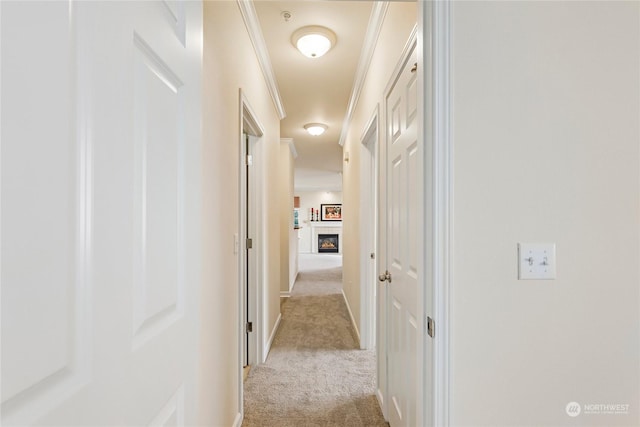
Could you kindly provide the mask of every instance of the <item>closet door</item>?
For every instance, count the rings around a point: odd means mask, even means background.
[[[199,213],[200,87],[202,14],[199,2],[146,1],[134,2],[45,1],[41,2],[0,2],[2,108],[1,113],[1,310],[2,314],[1,417],[2,425],[179,425],[195,421],[195,373],[197,310],[196,289],[199,282]]]

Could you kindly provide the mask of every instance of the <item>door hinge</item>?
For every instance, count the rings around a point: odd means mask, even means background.
[[[253,326],[252,322],[247,322],[245,326],[245,329],[246,333],[249,333],[253,332]]]
[[[247,249],[252,249],[253,245],[253,243],[252,238],[247,238],[246,241],[246,245]]]
[[[253,162],[253,158],[252,155],[247,155],[246,154],[245,163],[247,166],[251,166]]]
[[[435,337],[435,322],[431,317],[427,316],[427,332],[430,337],[433,338]]]

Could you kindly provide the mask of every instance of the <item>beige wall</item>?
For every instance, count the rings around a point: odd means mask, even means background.
[[[279,189],[280,205],[280,289],[281,292],[288,292],[291,288],[297,274],[297,230],[293,229],[294,219],[294,158],[288,139],[284,139],[280,144],[280,161],[278,168],[280,175],[280,184]]]
[[[453,117],[454,191],[451,390],[452,426],[639,425],[639,270],[639,56],[639,4],[635,2],[453,2]],[[557,244],[557,281],[517,281],[517,242],[551,242]],[[631,405],[630,415],[579,415],[576,419],[567,417],[564,406],[572,400],[582,404],[617,403]]]
[[[417,21],[417,10],[416,3],[392,2],[389,6],[371,64],[344,144],[344,151],[349,151],[349,163],[344,162],[343,177],[343,225],[343,280],[344,292],[358,327],[360,331],[360,276],[360,195],[360,159],[363,148],[361,138],[367,124],[379,104],[383,102],[384,92],[405,45]],[[380,117],[381,124],[384,118]]]
[[[238,215],[239,122],[239,89],[242,88],[258,119],[265,128],[259,160],[265,164],[277,164],[279,159],[279,121],[259,67],[236,2],[208,2],[204,3],[203,106],[203,193],[202,197],[203,223],[203,285],[201,297],[200,354],[199,372],[199,425],[231,426],[239,410],[237,406],[239,361],[238,356],[238,259],[233,250],[234,233],[239,233]],[[266,227],[265,244],[270,257],[266,259],[264,279],[266,313],[264,331],[267,340],[279,313],[280,259],[279,227]],[[268,224],[279,224],[278,196],[267,193],[264,198],[266,205],[264,221]],[[277,188],[278,179],[277,168],[265,168],[264,189]]]

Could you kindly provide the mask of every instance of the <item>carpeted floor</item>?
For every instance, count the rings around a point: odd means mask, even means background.
[[[301,269],[291,297],[282,305],[282,320],[266,363],[252,368],[245,385],[245,410],[244,427],[340,427],[373,426],[387,427],[375,397],[375,351],[365,351],[358,349],[348,312],[341,293],[342,268],[335,266],[335,259],[307,257],[300,265]]]

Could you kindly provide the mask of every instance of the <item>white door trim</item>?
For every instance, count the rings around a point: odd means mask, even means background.
[[[379,177],[377,157],[380,131],[379,126],[379,106],[377,105],[365,127],[360,140],[362,145],[361,149],[360,206],[361,217],[360,230],[363,246],[360,252],[360,265],[361,271],[360,294],[361,298],[360,303],[361,310],[360,327],[360,349],[373,349],[376,344],[376,318],[375,314],[376,300],[375,286],[377,286],[375,268],[371,268],[372,260],[370,254],[376,254],[378,245],[377,238],[378,216],[377,211],[379,182],[371,177]],[[373,211],[373,216],[369,213]]]
[[[432,426],[448,426],[450,409],[450,296],[452,281],[453,186],[451,107],[451,10],[449,1],[437,2],[419,2],[419,53],[423,58],[423,66],[421,91],[425,109],[423,128],[425,138],[425,176],[426,202],[424,239],[428,244],[425,253],[424,265],[428,268],[427,283],[433,290],[432,300],[433,310],[432,316],[436,324],[433,354],[433,385],[425,384],[425,390],[432,386],[432,402],[423,402],[422,408],[432,407]]]
[[[246,212],[246,176],[245,172],[247,153],[244,134],[250,135],[249,140],[255,141],[256,148],[255,152],[259,153],[259,142],[264,134],[264,130],[241,88],[239,94],[239,128],[238,189],[239,199],[238,212],[239,226],[238,243],[236,247],[238,259],[238,360],[239,369],[237,373],[239,386],[238,403],[242,416],[244,415],[243,398],[243,363],[246,349],[245,345],[246,293],[246,288],[244,280],[246,264],[244,254],[247,236],[253,238],[253,249],[250,265],[255,268],[250,269],[249,285],[254,291],[249,304],[249,318],[253,320],[253,332],[249,339],[249,351],[248,364],[258,364],[264,354],[262,333],[263,313],[263,292],[259,273],[263,267],[262,258],[264,251],[262,245],[262,231],[264,226],[261,215],[256,214],[264,211],[262,189],[258,187],[258,183],[264,181],[256,177],[261,172],[258,159],[254,159],[253,165],[256,169],[251,175],[250,185],[254,196],[252,200],[254,206],[253,213],[254,218],[250,219],[255,236],[248,236]]]
[[[379,117],[382,118],[377,155],[379,188],[378,195],[378,223],[376,249],[376,274],[383,273],[387,268],[387,206],[388,199],[387,188],[387,175],[386,170],[388,137],[387,132],[387,113],[386,104],[384,101],[380,106]],[[385,420],[389,420],[388,407],[388,376],[387,345],[387,292],[386,283],[377,281],[377,293],[376,308],[377,312],[376,325],[376,396]]]

